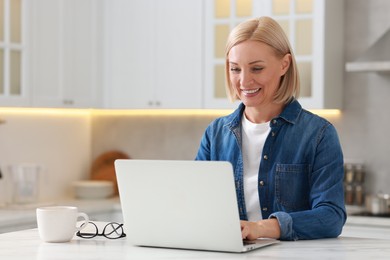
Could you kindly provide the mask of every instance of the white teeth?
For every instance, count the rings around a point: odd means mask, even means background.
[[[242,92],[244,92],[246,94],[252,94],[257,92],[261,89],[259,88],[256,89],[246,90],[243,89]]]

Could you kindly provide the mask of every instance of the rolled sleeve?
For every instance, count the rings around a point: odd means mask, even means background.
[[[280,240],[285,240],[289,241],[294,240],[298,240],[298,238],[295,234],[294,230],[293,229],[293,222],[292,218],[288,213],[284,212],[275,212],[269,216],[269,219],[274,218],[278,220],[279,225],[281,234],[280,235]]]

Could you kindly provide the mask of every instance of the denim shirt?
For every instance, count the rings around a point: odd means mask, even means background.
[[[258,189],[261,205],[261,211],[263,218],[277,218],[281,231],[281,240],[315,239],[337,237],[341,232],[346,219],[346,214],[344,202],[343,178],[344,174],[343,163],[343,156],[337,133],[333,125],[326,120],[303,109],[297,100],[293,100],[284,109],[281,114],[270,121],[271,130],[264,144],[258,176]],[[216,119],[208,126],[201,141],[196,160],[228,161],[233,165],[239,214],[241,220],[247,220],[247,216],[243,188],[243,168],[241,132],[241,120],[245,106],[241,103],[237,110],[227,116]]]

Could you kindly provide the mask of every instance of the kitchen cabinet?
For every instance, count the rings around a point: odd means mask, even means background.
[[[91,0],[35,0],[30,2],[31,6],[29,18],[30,59],[29,63],[31,79],[31,105],[37,107],[99,107],[99,85],[101,81],[99,77],[100,49],[98,33],[100,23],[98,19],[99,1]]]
[[[343,11],[344,1],[336,0],[293,0],[289,1],[271,0],[214,0],[206,2],[205,16],[206,22],[205,41],[205,106],[216,108],[229,108],[233,106],[226,101],[224,77],[224,47],[229,32],[237,24],[252,17],[265,16],[271,16],[280,23],[290,40],[300,72],[301,88],[301,94],[299,100],[303,107],[310,109],[340,109],[342,105],[343,75]]]
[[[87,214],[92,221],[102,221],[123,223],[122,213],[119,198],[115,197],[101,200],[100,199],[94,200],[80,200],[68,199],[54,203],[55,202],[41,202],[37,204],[10,205],[0,206],[0,234],[2,233],[26,229],[32,228],[36,228],[37,224],[36,219],[36,207],[63,205],[69,205],[78,207],[79,211]]]
[[[202,91],[203,77],[202,73],[203,49],[202,13],[203,7],[203,1],[183,0],[135,0],[131,1],[121,0],[105,1],[106,31],[105,39],[106,43],[105,65],[105,103],[107,108],[200,108],[202,104]]]
[[[22,0],[10,1],[12,0],[2,0],[0,3],[0,59],[0,106],[28,106],[30,101],[29,97],[28,80],[26,70],[27,69],[28,41],[26,35],[26,27],[27,23],[24,15],[29,8],[30,1]]]
[[[285,30],[292,44],[300,71],[302,87],[300,102],[306,109],[341,108],[343,77],[343,0],[293,0],[289,1],[271,0],[130,0],[82,0],[40,0],[22,1],[28,8],[24,9],[26,42],[21,45],[26,56],[23,61],[22,95],[14,96],[0,94],[1,105],[47,107],[66,107],[121,108],[125,109],[144,108],[236,108],[238,103],[231,104],[225,96],[224,49],[228,33],[238,23],[253,17],[268,15],[276,19]]]

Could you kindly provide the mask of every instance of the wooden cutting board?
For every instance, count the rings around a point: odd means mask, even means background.
[[[115,172],[114,161],[117,159],[130,159],[130,157],[125,153],[121,151],[113,150],[114,151],[109,151],[102,154],[95,159],[92,165],[91,170],[91,180],[105,180],[112,181],[114,185],[114,195],[118,195],[118,189],[116,176]]]

